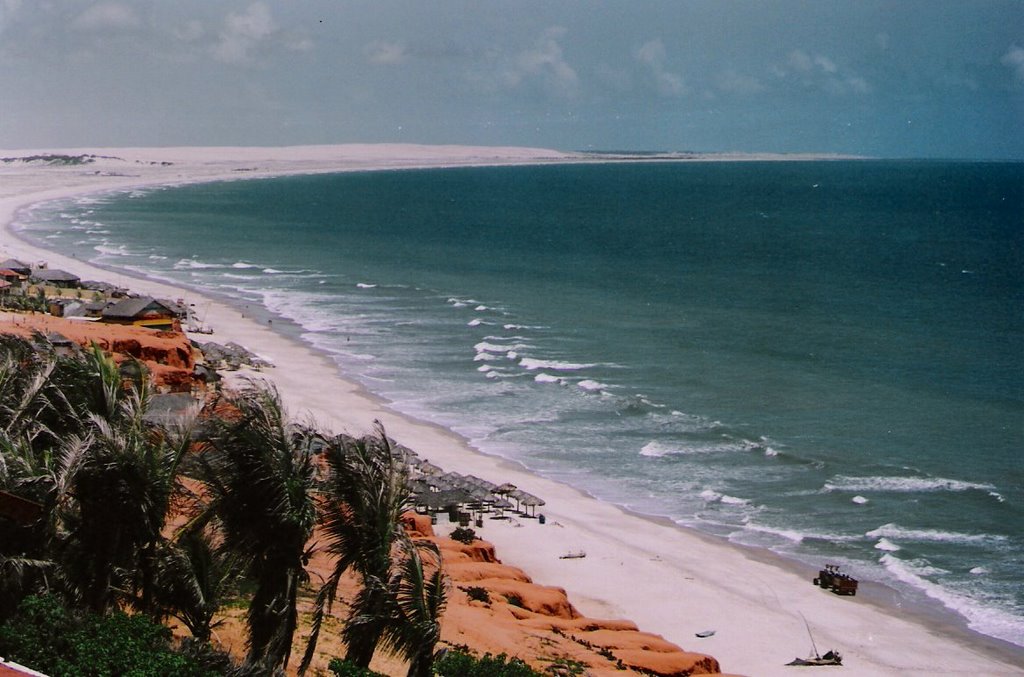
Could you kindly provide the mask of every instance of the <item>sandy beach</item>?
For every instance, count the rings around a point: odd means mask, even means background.
[[[570,487],[531,474],[516,464],[480,454],[451,431],[397,414],[386,403],[347,379],[326,356],[279,334],[235,308],[213,299],[205,318],[215,335],[200,339],[240,343],[275,366],[256,375],[274,381],[294,416],[311,415],[319,424],[334,431],[361,434],[379,419],[390,435],[442,468],[515,485],[545,499],[546,525],[530,519],[513,522],[486,521],[480,535],[495,544],[503,562],[525,569],[537,583],[562,586],[579,610],[590,617],[628,619],[688,650],[717,657],[724,672],[749,675],[786,675],[795,670],[783,664],[812,650],[803,619],[810,625],[819,651],[835,648],[842,652],[847,675],[1024,675],[1024,651],[934,620],[901,614],[898,600],[887,600],[885,589],[851,599],[831,595],[810,584],[813,574],[765,553],[751,551],[595,500]],[[20,209],[34,203],[90,192],[120,190],[136,186],[266,177],[292,173],[581,161],[581,156],[540,149],[393,145],[355,145],[282,148],[187,148],[0,151],[0,257],[43,262],[90,279],[108,279],[149,295],[199,302],[198,294],[149,280],[131,279],[27,244],[13,236],[9,227]],[[89,163],[63,166],[5,159],[47,154],[98,156]],[[570,550],[586,552],[586,558],[559,559]],[[716,630],[712,637],[697,639],[695,632]]]

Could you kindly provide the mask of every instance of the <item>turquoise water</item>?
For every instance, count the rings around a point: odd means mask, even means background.
[[[765,547],[816,566],[826,561],[899,590],[904,600],[957,613],[975,630],[1024,646],[1024,169],[1021,163],[866,162],[649,163],[373,172],[230,182],[138,191],[43,205],[22,217],[25,234],[56,250],[229,296],[234,302],[276,317],[274,326],[332,355],[342,370],[407,413],[453,428],[486,452],[505,456],[602,498],[745,544]]]

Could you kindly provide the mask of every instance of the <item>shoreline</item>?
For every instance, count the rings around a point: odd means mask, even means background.
[[[480,535],[495,544],[504,562],[523,568],[539,583],[566,587],[571,599],[587,616],[627,618],[688,650],[713,654],[727,671],[753,675],[788,674],[782,663],[807,653],[809,645],[800,612],[808,618],[821,651],[836,646],[847,658],[846,665],[867,674],[1021,674],[1016,666],[1024,663],[1024,649],[938,619],[910,612],[911,622],[896,616],[903,610],[860,599],[840,599],[815,588],[798,563],[771,553],[726,542],[657,517],[642,515],[594,498],[574,488],[533,474],[516,461],[485,455],[452,430],[390,410],[387,401],[346,379],[330,356],[247,317],[217,296],[67,258],[20,239],[10,243],[6,237],[0,249],[5,257],[49,260],[52,266],[101,278],[114,274],[133,278],[132,290],[175,297],[185,288],[188,296],[211,301],[207,319],[216,329],[215,342],[234,340],[271,359],[276,367],[262,374],[277,384],[292,415],[311,412],[320,423],[336,431],[365,432],[374,418],[380,418],[391,435],[447,470],[480,475],[494,481],[510,481],[546,499],[549,526],[488,525]],[[33,167],[23,171],[35,177],[22,186],[0,187],[0,220],[8,237],[16,237],[11,222],[28,205],[89,193],[121,191],[134,187],[270,177],[290,174],[469,165],[599,161],[550,151],[532,158],[526,150],[499,162],[494,152],[463,152],[446,165],[440,157],[421,165],[365,156],[342,167],[340,159],[303,162],[301,158],[285,159],[280,168],[233,173],[269,150],[249,149],[252,155],[235,160],[194,160],[191,176],[189,166],[135,166],[148,176],[81,174],[83,167]],[[153,149],[145,152],[156,161],[197,149]],[[559,552],[583,548],[589,557],[574,561],[558,560]],[[313,394],[308,387],[310,377],[331,385]],[[715,627],[716,637],[695,640],[694,632]],[[17,168],[0,166],[0,177],[7,179]],[[200,149],[205,154],[243,149]],[[425,161],[426,152],[405,162]],[[70,186],[60,180],[77,176]],[[132,148],[108,151],[127,154]]]

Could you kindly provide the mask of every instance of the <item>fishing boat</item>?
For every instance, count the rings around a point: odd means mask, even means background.
[[[813,656],[806,658],[796,658],[785,665],[790,666],[842,666],[842,656],[837,650],[833,649],[828,651],[823,655],[819,654],[812,634],[808,622],[801,612],[800,614],[808,633],[812,646]]]
[[[830,650],[821,656],[817,655],[805,659],[797,658],[785,665],[790,666],[838,666],[842,665],[842,658],[840,654],[834,650]]]

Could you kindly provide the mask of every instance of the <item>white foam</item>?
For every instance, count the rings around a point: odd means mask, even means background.
[[[586,379],[577,383],[578,387],[584,390],[593,392],[594,391],[601,391],[606,389],[610,386],[595,380],[590,379]]]
[[[242,261],[232,263],[231,267],[237,269],[243,269],[258,268],[259,266]]]
[[[926,576],[940,575],[946,572],[923,563],[904,561],[887,552],[879,560],[887,570],[899,580],[921,591],[929,597],[937,600],[950,609],[962,615],[967,621],[970,628],[979,632],[1004,640],[1019,644],[1024,640],[1024,622],[1019,616],[992,605],[984,605],[974,600],[927,579]]]
[[[94,250],[102,254],[113,256],[131,256],[132,252],[124,245],[118,245],[114,246],[105,244],[100,244],[93,247]]]
[[[881,538],[875,545],[874,548],[880,550],[888,552],[894,552],[898,551],[902,549],[900,546],[885,538]]]
[[[362,289],[372,289],[377,287],[377,285],[376,284],[364,283],[360,282],[356,284],[356,287]]]
[[[720,503],[728,505],[749,505],[751,501],[741,498],[718,492],[707,488],[698,495],[707,503]],[[752,530],[767,530],[767,529],[756,527],[751,527]]]
[[[867,504],[869,501],[869,499],[859,495],[852,497],[851,502],[860,505]]]
[[[534,380],[539,383],[557,383],[561,384],[565,382],[562,378],[545,373],[538,373],[534,378]]]
[[[837,476],[825,483],[824,487],[825,491],[849,491],[862,492],[866,491],[903,492],[965,491],[970,490],[994,490],[993,485],[943,478],[905,477],[877,476],[863,477]]]
[[[972,543],[1001,542],[1006,541],[1006,537],[1001,535],[979,534],[967,534],[963,533],[928,529],[914,529],[902,527],[894,523],[888,523],[864,534],[870,538],[879,538],[886,537],[904,541],[927,542]]]
[[[173,265],[173,268],[178,270],[187,269],[207,269],[224,267],[218,264],[214,264],[197,261],[194,259],[181,259]]]
[[[655,441],[651,441],[644,445],[639,452],[641,456],[656,457],[661,457],[674,452],[670,449]],[[700,496],[704,496],[703,492]]]
[[[559,371],[574,371],[586,369],[596,366],[595,364],[574,363],[552,360],[542,360],[531,358],[521,358],[519,365],[528,370],[549,369]]]
[[[982,566],[977,566],[970,569],[969,573],[973,575],[985,575],[989,573],[989,571],[986,567]]]
[[[502,345],[485,341],[481,341],[474,345],[474,348],[477,353],[506,354],[509,350],[510,346]]]

